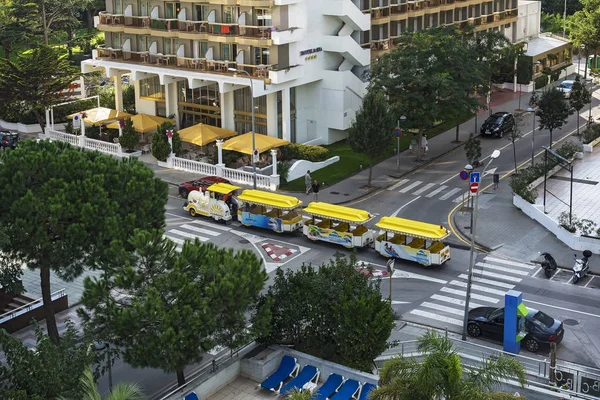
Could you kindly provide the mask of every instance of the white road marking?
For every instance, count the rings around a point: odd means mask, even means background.
[[[192,221],[196,223],[202,224],[202,226],[204,226],[224,231],[228,232],[233,228],[226,226],[228,225],[219,225],[209,222],[205,221],[201,221],[201,219],[207,219],[207,217],[199,217],[195,218],[178,215],[166,212],[165,211],[165,215],[168,215],[182,219]]]
[[[532,277],[536,277],[538,273],[542,271],[544,269],[540,267],[539,267],[532,276]]]
[[[471,297],[475,299],[487,302],[494,304],[498,303],[499,300],[493,298],[471,293]],[[466,292],[464,291],[449,288],[445,287],[442,287],[440,291],[453,294],[466,298]]]
[[[437,304],[426,302],[422,302],[421,306],[445,312],[458,315],[464,315],[464,310],[448,307]]]
[[[184,245],[184,240],[182,239],[169,237],[165,235],[167,237],[171,240],[178,245],[178,248]]]
[[[489,261],[493,262],[498,263],[514,266],[530,269],[532,269],[536,268],[536,265],[532,265],[527,263],[520,262],[516,262],[499,258],[492,257],[488,256],[487,255],[484,259],[485,261]]]
[[[222,234],[220,232],[216,232],[205,229],[200,228],[196,226],[188,224],[184,224],[179,227],[183,228],[199,233],[200,233],[211,236],[218,236]]]
[[[504,296],[506,292],[507,291],[496,290],[498,289],[493,289],[488,287],[475,284],[471,283],[471,287],[473,290],[477,290],[492,294],[495,294],[500,296]],[[452,285],[457,286],[465,288],[467,287],[467,282],[465,282],[453,280],[449,284]]]
[[[417,274],[395,269],[392,276],[394,278],[409,278],[434,282],[447,285],[448,281],[441,279],[428,276],[424,275]],[[378,267],[383,269],[387,269],[387,266],[366,261],[357,260],[359,261],[356,263],[360,263],[366,267],[366,266],[370,265],[374,267]],[[384,277],[381,279],[389,279],[389,277]]]
[[[463,307],[464,307],[465,303],[465,301],[460,299],[455,298],[436,294],[435,294],[430,297],[430,298],[434,300],[442,301],[447,303],[459,305]],[[483,306],[483,305],[470,301],[469,306],[470,304],[470,308],[484,307]]]
[[[469,193],[471,192],[466,192],[457,197],[453,200],[453,203],[458,203],[464,201],[464,200],[469,198]]]
[[[410,313],[416,315],[427,318],[446,323],[454,325],[462,326],[463,325],[463,321],[456,319],[447,317],[433,313],[416,309],[410,311]]]
[[[446,189],[448,187],[444,185],[442,185],[438,187],[438,188],[426,195],[426,198],[431,198],[440,192]]]
[[[200,236],[190,233],[178,230],[179,229],[172,229],[167,232],[167,233],[178,234],[176,235],[182,236],[186,238],[193,239],[191,240],[197,239],[203,242],[207,241],[210,239],[205,237]]]
[[[593,317],[600,318],[600,315],[585,312],[571,309],[552,305],[546,303],[542,303],[529,300],[524,301],[528,303],[536,304],[553,308],[576,313]]]
[[[588,287],[588,286],[592,281],[595,277],[593,275],[586,285],[584,285],[584,287]]]
[[[399,301],[397,301],[393,300],[392,303],[392,305],[401,304],[411,304],[411,302]]]
[[[480,270],[473,273],[483,275],[490,277],[501,279],[503,280],[517,283],[522,281],[522,279],[520,278],[508,276],[504,274],[493,273],[485,270]]]
[[[515,286],[511,284],[503,282],[500,282],[483,278],[473,276],[472,281],[496,286],[505,288],[509,290],[514,288]],[[462,274],[458,277],[462,279],[468,280],[468,275],[466,274]]]
[[[433,183],[428,183],[423,187],[416,191],[411,194],[415,195],[419,195],[426,191],[437,184]]]
[[[404,179],[391,186],[386,190],[391,191],[392,191],[409,181],[409,179]]]
[[[451,197],[458,192],[462,191],[461,190],[460,188],[453,188],[444,195],[439,198],[439,200],[446,200]]]
[[[530,273],[527,271],[525,271],[514,269],[503,267],[492,264],[486,263],[478,262],[477,261],[476,266],[490,269],[496,271],[500,271],[513,274],[516,275],[526,276]]]
[[[413,202],[419,199],[422,196],[419,196],[404,204],[395,211],[392,215],[394,217],[396,217],[401,210]]]
[[[423,183],[421,182],[423,181],[416,181],[398,191],[401,193],[405,193],[418,186]]]

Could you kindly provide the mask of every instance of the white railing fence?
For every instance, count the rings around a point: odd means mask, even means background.
[[[224,167],[223,170],[223,177],[233,182],[239,183],[247,185],[253,185],[253,173],[234,169]],[[269,176],[261,175],[256,174],[257,187],[267,189],[271,189],[271,180]]]
[[[104,141],[83,137],[84,148],[92,150],[96,150],[105,153],[115,155],[121,155],[121,145],[117,143],[112,143]]]
[[[75,135],[70,134],[46,128],[46,137],[52,140],[60,141],[69,143],[74,146],[78,146],[79,142],[79,137]]]
[[[173,157],[173,168],[175,169],[187,171],[192,172],[196,172],[200,174],[209,175],[217,175],[217,169],[215,165],[177,157]]]

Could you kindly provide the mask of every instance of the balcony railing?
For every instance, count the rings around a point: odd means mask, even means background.
[[[390,14],[390,10],[389,7],[373,9],[371,9],[371,18],[374,19],[378,19],[388,17]]]
[[[239,35],[239,25],[237,24],[213,23],[209,23],[208,33],[214,35],[231,36],[235,36]]]
[[[138,62],[147,63],[149,59],[149,52],[147,51],[123,51],[123,60],[125,61]]]
[[[271,34],[273,27],[269,26],[253,26],[239,25],[239,35],[243,37],[259,39],[271,39]]]
[[[102,47],[98,47],[98,57],[101,58],[115,59],[119,59],[123,57],[123,50],[118,48]]]
[[[208,21],[178,21],[178,27],[179,31],[184,32],[192,32],[199,33],[208,32]]]
[[[150,17],[144,16],[127,16],[124,18],[124,22],[125,26],[129,26],[139,28],[145,28],[150,29],[151,25]]]
[[[389,50],[390,46],[390,40],[388,39],[382,39],[378,40],[373,40],[371,43],[370,47],[372,51],[380,51]]]
[[[112,14],[105,12],[100,12],[99,15],[100,24],[105,25],[123,25],[124,23],[124,15],[122,14]]]
[[[164,31],[172,31],[178,29],[178,21],[179,20],[175,19],[152,18],[151,21],[151,29],[159,30]]]

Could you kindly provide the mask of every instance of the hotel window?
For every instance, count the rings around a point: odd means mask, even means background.
[[[254,64],[257,65],[269,65],[269,49],[267,48],[261,48],[255,47],[254,50]]]
[[[163,53],[166,55],[174,55],[176,51],[179,46],[177,45],[179,44],[178,39],[164,38],[163,47]]]
[[[222,23],[227,24],[231,24],[236,23],[237,16],[236,13],[236,7],[230,6],[223,6],[222,9]]]
[[[166,2],[165,5],[165,18],[168,19],[176,19],[180,10],[180,3],[172,2]]]
[[[138,0],[138,15],[141,16],[149,16],[151,11],[152,6],[151,6],[150,2],[144,1],[140,1]]]
[[[154,77],[145,79],[140,82],[140,97],[146,97],[164,99],[163,85],[160,84],[160,81],[158,76]]]
[[[210,6],[206,5],[195,5],[194,8],[194,20],[197,21],[206,21],[208,20],[208,16],[210,12]]]
[[[272,22],[271,13],[270,9],[264,9],[258,8],[254,10],[255,19],[254,24],[256,26],[261,26],[268,27],[272,26]]]
[[[148,35],[139,35],[137,36],[138,40],[138,45],[137,50],[143,52],[148,51],[151,44],[151,37]]]
[[[234,61],[237,54],[237,45],[235,44],[221,44],[221,60],[224,61]]]
[[[112,32],[111,39],[111,47],[114,49],[120,49],[122,45],[122,42],[121,33],[116,32]]]
[[[123,8],[124,10],[123,4],[123,0],[113,0],[113,13],[116,14],[123,14]]]

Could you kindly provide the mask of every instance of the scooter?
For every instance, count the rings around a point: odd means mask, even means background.
[[[550,279],[552,275],[557,268],[558,268],[555,260],[551,254],[546,252],[545,252],[541,254],[543,256],[545,260],[541,263],[541,265],[544,270],[545,276]]]
[[[579,280],[587,275],[589,271],[589,259],[592,255],[592,251],[586,250],[583,253],[583,258],[578,259],[575,253],[575,263],[573,267],[573,276],[572,281],[575,285]]]

